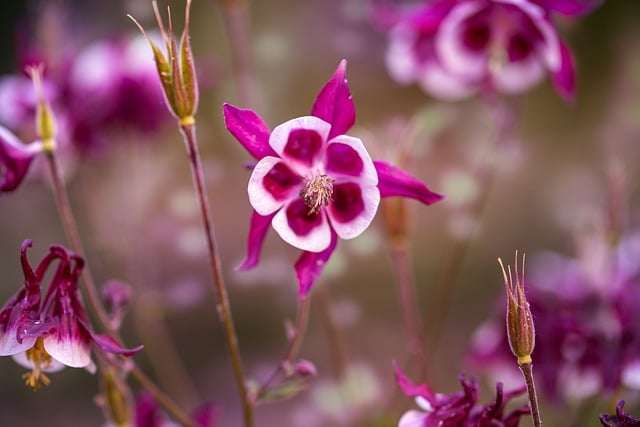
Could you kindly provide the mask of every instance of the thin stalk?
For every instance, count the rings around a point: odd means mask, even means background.
[[[307,328],[309,316],[310,300],[310,296],[305,296],[299,300],[298,304],[295,324],[292,330],[293,335],[289,337],[289,344],[286,352],[279,365],[268,378],[260,387],[256,393],[256,396],[258,400],[262,397],[278,375],[283,372],[287,375],[287,373],[291,368],[291,366],[298,354]]]
[[[249,9],[247,0],[220,0],[223,15],[223,19],[228,39],[234,78],[236,83],[239,101],[242,104],[255,109],[257,108],[256,81],[253,60],[250,27]]]
[[[195,124],[180,124],[180,130],[185,143],[192,175],[206,236],[211,266],[214,278],[213,285],[217,300],[217,312],[224,329],[226,341],[231,360],[233,372],[242,403],[245,426],[253,426],[253,406],[248,393],[239,347],[223,273],[218,247],[216,241],[209,203],[205,187],[203,169],[197,143],[195,128]]]
[[[525,364],[518,365],[524,377],[526,384],[533,422],[535,427],[540,427],[542,424],[541,418],[539,410],[538,402],[532,370],[532,363],[525,363]]]
[[[96,284],[91,273],[86,257],[75,218],[72,212],[66,188],[63,182],[61,172],[54,152],[49,152],[46,157],[49,165],[53,187],[53,192],[65,235],[71,246],[73,251],[85,258],[85,265],[82,273],[82,277],[85,285],[84,287],[90,304],[93,311],[96,315],[102,328],[111,335],[115,333],[105,309],[101,302]]]
[[[172,415],[181,425],[188,427],[198,427],[196,423],[164,392],[143,373],[138,367],[134,365],[129,374],[144,388],[153,395],[154,399],[164,407],[166,411]]]
[[[409,352],[410,358],[417,363],[419,370],[419,378],[425,374],[427,362],[425,352],[425,345],[417,302],[416,288],[416,284],[409,247],[406,241],[403,242],[395,241],[390,243],[389,247],[395,279],[402,309],[404,325],[407,336]]]
[[[442,334],[443,326],[449,310],[456,283],[462,268],[463,262],[478,227],[478,222],[484,211],[495,182],[498,170],[497,165],[494,159],[497,153],[506,146],[512,131],[514,119],[513,114],[509,107],[503,100],[491,98],[487,100],[488,107],[492,110],[497,129],[496,135],[493,145],[494,151],[489,153],[490,159],[482,162],[476,169],[475,177],[481,192],[476,200],[468,209],[470,215],[474,223],[473,231],[467,237],[455,238],[450,247],[435,285],[434,295],[430,295],[426,305],[424,325],[426,329],[425,333],[426,341],[430,349],[427,356],[427,360],[432,360]]]
[[[315,289],[314,297],[316,301],[320,316],[321,323],[323,327],[327,342],[331,361],[331,365],[335,379],[344,379],[348,368],[349,362],[347,347],[344,336],[335,321],[331,308],[330,296],[326,285],[324,286],[319,286]]]
[[[98,318],[101,328],[117,341],[122,342],[120,335],[112,326],[106,311],[100,300],[98,292],[85,255],[78,227],[70,205],[66,188],[63,182],[61,173],[54,151],[46,155],[49,164],[52,180],[54,195],[64,232],[74,251],[85,258],[85,264],[82,274],[84,286],[91,308]],[[161,405],[182,424],[189,427],[197,427],[186,413],[167,395],[161,390],[148,378],[143,374],[132,360],[131,374],[144,388],[148,390]]]

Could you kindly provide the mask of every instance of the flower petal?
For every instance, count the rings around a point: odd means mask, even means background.
[[[415,384],[410,380],[406,376],[401,369],[395,359],[393,362],[395,381],[404,394],[410,397],[424,397],[428,402],[432,403],[436,400],[434,394],[426,384]]]
[[[355,108],[346,77],[346,67],[347,63],[344,58],[338,66],[333,76],[320,91],[314,103],[311,114],[327,122],[331,125],[331,130],[328,137],[330,139],[338,135],[346,134],[355,122]]]
[[[249,234],[247,241],[247,254],[245,259],[237,268],[237,270],[248,270],[256,266],[259,260],[259,257],[267,231],[268,231],[275,213],[270,215],[265,216],[261,215],[254,211],[251,218]]]
[[[428,414],[415,410],[409,410],[403,414],[398,423],[398,427],[424,427],[425,425],[426,418]]]
[[[403,170],[384,161],[374,161],[378,176],[379,182],[378,186],[381,197],[391,197],[396,196],[412,198],[420,201],[425,204],[429,205],[441,200],[445,197],[429,190],[426,185]]]
[[[331,224],[338,236],[344,239],[351,239],[357,237],[369,226],[376,214],[380,201],[380,191],[375,185],[371,186],[361,186],[353,182],[348,182],[344,183],[335,183],[333,190],[333,198],[327,210]]]
[[[496,67],[491,76],[491,81],[495,88],[502,92],[515,94],[523,92],[532,87],[542,79],[545,74],[545,70],[541,63],[535,56],[530,55],[526,58],[515,62],[507,62],[500,67]]]
[[[590,12],[601,4],[603,0],[533,0],[545,9],[551,10],[564,15],[573,16],[583,15]]]
[[[299,284],[299,297],[303,297],[307,295],[316,281],[337,245],[337,235],[333,232],[331,232],[331,237],[329,246],[321,252],[314,252],[304,251],[295,264],[295,268]]]
[[[344,176],[353,178],[357,177],[359,182],[364,185],[376,185],[378,181],[377,173],[372,160],[361,140],[357,138],[345,135],[341,135],[329,141],[325,155],[325,171],[333,178]]]
[[[332,232],[329,223],[323,210],[313,214],[309,214],[309,208],[301,198],[297,198],[275,214],[272,223],[273,227],[283,240],[295,247],[310,252],[320,252],[326,249],[330,245]]]
[[[42,363],[39,367],[42,371],[51,373],[53,372],[57,372],[64,369],[65,365],[53,358],[52,357],[49,361]],[[25,352],[21,352],[13,355],[12,357],[15,362],[19,365],[28,369],[34,369],[34,365],[32,360],[28,359]]]
[[[70,333],[66,334],[56,333],[44,337],[43,342],[45,350],[55,359],[66,366],[78,368],[83,368],[88,366],[92,363],[90,349],[91,338],[87,332],[80,328],[73,331],[76,333]]]
[[[26,336],[22,338],[21,342],[18,341],[19,325],[18,323],[14,323],[10,328],[0,333],[0,356],[16,355],[17,354],[22,353],[34,345],[37,337],[33,336]]]
[[[133,356],[144,348],[143,344],[130,349],[124,347],[119,343],[112,338],[106,335],[98,334],[91,332],[91,337],[98,347],[104,351],[109,353],[122,355],[128,357]]]
[[[297,174],[284,162],[280,158],[268,156],[261,159],[254,168],[248,184],[248,193],[251,206],[261,215],[268,215],[273,213],[279,209],[289,200],[298,195],[299,192],[302,187],[302,178]]]
[[[7,192],[15,190],[23,180],[35,155],[42,151],[42,143],[36,142],[26,145],[21,142],[13,133],[0,125],[0,192]]]
[[[575,98],[575,69],[571,53],[568,48],[564,43],[560,42],[561,64],[558,70],[551,73],[552,84],[561,97],[567,101],[573,101]]]
[[[278,155],[287,160],[292,167],[298,166],[300,172],[306,171],[311,167],[320,159],[331,128],[330,124],[314,116],[302,116],[288,121],[276,127],[271,134],[269,144]]]
[[[265,124],[258,115],[251,110],[243,110],[229,104],[224,104],[223,108],[225,123],[227,128],[253,157],[259,160],[266,156],[276,156],[269,144],[269,130]]]

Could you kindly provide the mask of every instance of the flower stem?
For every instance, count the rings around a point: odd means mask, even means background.
[[[247,0],[220,0],[223,13],[223,18],[228,39],[232,65],[233,69],[240,103],[254,109],[257,109],[256,89],[257,88],[253,63],[248,4]]]
[[[349,363],[349,358],[345,338],[337,324],[332,313],[330,295],[327,289],[327,284],[316,287],[314,295],[316,300],[318,309],[328,345],[334,377],[339,380],[345,378]]]
[[[524,364],[520,364],[519,367],[524,377],[526,384],[533,422],[535,427],[540,427],[542,424],[538,403],[534,380],[532,370],[532,363],[526,363]]]
[[[486,99],[487,107],[493,114],[497,130],[490,158],[478,165],[474,175],[480,189],[480,193],[474,202],[467,208],[470,216],[474,222],[473,231],[466,236],[455,238],[450,247],[444,261],[434,288],[435,295],[430,295],[426,305],[424,325],[428,328],[425,332],[426,341],[430,350],[426,360],[432,360],[442,334],[443,326],[450,306],[456,283],[462,267],[465,256],[473,240],[478,222],[481,217],[493,188],[498,172],[498,165],[495,158],[504,148],[508,142],[512,132],[514,123],[514,114],[505,101],[496,97],[491,96]]]
[[[85,258],[85,264],[82,274],[84,286],[91,308],[98,318],[101,328],[110,336],[120,342],[122,341],[117,330],[112,325],[105,309],[101,302],[96,285],[87,262],[78,227],[69,202],[67,191],[62,179],[62,175],[54,152],[50,152],[46,155],[49,164],[52,180],[54,196],[65,234],[74,251]],[[185,426],[192,427],[197,427],[186,413],[148,378],[142,373],[136,365],[132,362],[131,374],[143,387],[147,389],[164,408]]]
[[[253,426],[253,407],[248,394],[239,347],[221,264],[218,247],[216,241],[209,203],[205,188],[204,176],[196,138],[195,124],[180,124],[180,130],[185,142],[193,180],[200,208],[202,220],[205,231],[214,281],[213,285],[217,300],[217,312],[223,327],[236,383],[242,402],[245,426]]]
[[[62,177],[58,162],[54,152],[48,152],[47,158],[51,174],[54,196],[63,227],[64,232],[74,252],[85,257],[85,265],[82,274],[83,280],[85,285],[84,288],[88,297],[90,305],[97,317],[101,327],[111,335],[115,333],[105,309],[101,302],[96,284],[91,273],[88,262],[87,262],[78,227],[71,209],[67,192]]]
[[[266,393],[278,375],[284,371],[285,377],[289,371],[294,360],[298,355],[306,330],[308,324],[310,304],[310,298],[308,295],[301,298],[298,302],[296,321],[293,327],[291,336],[289,336],[289,345],[285,354],[277,368],[272,373],[268,378],[258,389],[255,395],[258,402]]]
[[[422,377],[426,372],[426,363],[425,346],[417,303],[416,286],[408,243],[405,241],[401,242],[396,239],[391,243],[389,248],[396,282],[403,314],[403,319],[408,342],[408,348],[411,359],[417,363],[419,370],[419,376]]]

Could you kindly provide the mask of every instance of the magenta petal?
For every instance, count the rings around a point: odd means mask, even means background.
[[[383,161],[374,161],[374,165],[377,171],[379,181],[378,186],[380,191],[381,197],[391,197],[396,196],[413,198],[420,201],[425,204],[429,205],[441,200],[445,197],[429,190],[427,186],[419,180],[397,167]]]
[[[15,190],[23,180],[36,154],[40,151],[39,147],[42,146],[38,143],[34,143],[30,145],[25,145],[11,132],[5,128],[0,126],[0,192],[7,192]]]
[[[575,97],[575,70],[571,53],[566,45],[562,42],[560,42],[561,58],[561,64],[559,69],[551,74],[552,82],[557,92],[567,101],[574,101]]]
[[[122,347],[119,343],[109,336],[100,334],[92,333],[92,338],[95,343],[99,348],[108,353],[117,354],[129,357],[134,355],[144,348],[143,344],[134,348],[130,349]]]
[[[253,212],[250,225],[250,229],[247,244],[247,255],[245,259],[235,270],[249,270],[256,266],[259,260],[260,253],[265,237],[270,225],[275,212],[270,215],[263,216],[254,211]]]
[[[299,298],[306,296],[324,268],[331,255],[335,249],[337,244],[337,236],[335,232],[332,232],[331,241],[330,245],[323,252],[312,252],[304,251],[295,264],[295,268],[299,284]]]
[[[435,396],[428,386],[424,384],[415,384],[405,376],[398,364],[394,359],[393,363],[395,374],[395,379],[396,383],[400,388],[404,394],[410,397],[417,397],[419,396],[424,398],[431,402],[435,401]]]
[[[343,59],[340,63],[333,76],[325,85],[321,90],[314,103],[311,114],[331,124],[331,130],[328,137],[329,140],[336,136],[346,134],[355,122],[355,108],[346,78],[346,68],[347,62]]]
[[[270,132],[268,128],[258,115],[251,110],[243,110],[229,104],[224,104],[223,108],[226,127],[230,132],[244,147],[252,156],[259,160],[266,156],[278,156],[269,145],[269,138]]]
[[[583,15],[590,12],[602,3],[602,0],[535,0],[539,5],[546,9],[551,10],[564,15],[571,16],[576,16]]]

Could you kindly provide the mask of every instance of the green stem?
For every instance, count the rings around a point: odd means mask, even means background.
[[[226,341],[231,360],[233,372],[242,403],[245,427],[253,426],[253,406],[248,393],[239,347],[223,273],[218,247],[216,241],[209,203],[205,187],[203,170],[198,148],[194,124],[181,124],[180,129],[186,147],[194,185],[199,205],[206,236],[211,266],[214,278],[213,285],[217,300],[217,310],[220,321],[223,326]]]

